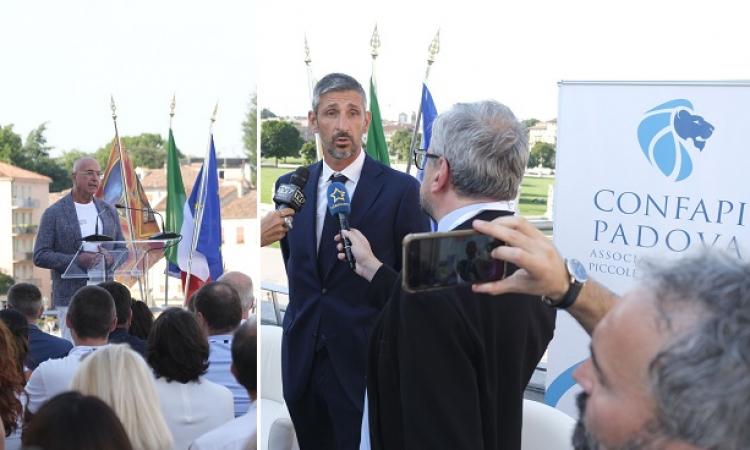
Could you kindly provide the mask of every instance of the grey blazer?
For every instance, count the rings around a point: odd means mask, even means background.
[[[88,279],[62,279],[61,276],[65,271],[80,247],[82,239],[75,206],[70,193],[46,209],[42,216],[34,247],[33,261],[36,266],[50,269],[52,280],[52,304],[56,306],[68,306],[72,295],[81,287],[86,285]],[[118,215],[113,206],[101,200],[94,198],[95,205],[100,214],[102,226],[98,233],[112,237],[116,241],[124,240]],[[112,243],[103,243],[105,248],[114,248]]]

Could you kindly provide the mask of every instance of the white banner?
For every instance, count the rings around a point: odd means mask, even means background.
[[[724,250],[742,259],[750,258],[750,185],[747,180],[750,164],[750,82],[561,82],[560,86],[554,215],[554,242],[564,257],[579,259],[593,278],[620,294],[630,289],[636,279],[641,258],[674,258],[704,246]],[[576,417],[575,396],[579,391],[572,378],[574,368],[589,356],[588,336],[566,312],[558,315],[556,332],[549,351],[546,402]]]

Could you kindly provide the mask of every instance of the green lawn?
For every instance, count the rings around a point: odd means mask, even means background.
[[[554,183],[554,178],[525,177],[521,187],[520,210],[522,215],[527,216],[542,216],[546,211],[546,203],[548,191],[548,186]],[[260,172],[261,200],[262,203],[272,203],[273,187],[276,179],[280,176],[293,170],[289,168],[262,167]]]
[[[524,177],[521,188],[520,211],[523,216],[542,216],[546,211],[546,205],[549,186],[554,183],[554,178],[528,177]]]

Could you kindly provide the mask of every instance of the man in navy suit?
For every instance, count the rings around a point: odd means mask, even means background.
[[[49,359],[54,359],[66,356],[73,346],[68,340],[62,339],[44,332],[37,327],[37,322],[44,309],[41,292],[36,286],[28,283],[17,283],[10,288],[7,294],[7,299],[9,307],[21,313],[28,322],[29,348],[24,365],[32,371],[41,363]]]
[[[334,73],[324,77],[315,85],[312,108],[308,115],[311,129],[320,134],[323,148],[323,160],[309,166],[309,178],[303,189],[307,204],[293,219],[293,226],[281,243],[289,284],[289,304],[283,321],[282,370],[284,394],[302,450],[352,450],[358,448],[364,398],[367,342],[374,321],[380,309],[378,305],[368,303],[365,297],[368,283],[353,272],[346,263],[337,260],[334,237],[339,231],[327,209],[326,191],[333,179],[343,183],[351,199],[350,224],[365,233],[377,257],[400,269],[402,238],[409,233],[429,230],[429,221],[419,208],[419,185],[414,178],[391,169],[370,158],[362,149],[361,137],[367,130],[370,120],[363,87],[349,75]],[[291,173],[278,179],[277,184],[290,182]]]

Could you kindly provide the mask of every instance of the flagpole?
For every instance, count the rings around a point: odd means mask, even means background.
[[[305,45],[305,57],[304,61],[306,66],[307,72],[308,83],[309,103],[307,103],[311,105],[313,100],[314,80],[311,64],[312,60],[310,55],[310,51],[306,35],[304,39]],[[319,133],[315,132],[314,135],[316,147],[316,154],[318,160],[322,159],[322,142]]]
[[[421,94],[415,125],[410,144],[406,173],[409,175],[417,144],[417,137],[422,115],[422,107]],[[423,82],[423,86],[420,92],[424,89],[429,77],[431,66],[435,61],[435,57],[439,51],[439,37],[440,31],[439,28],[428,49],[427,66]]]
[[[130,207],[130,200],[128,196],[128,186],[125,179],[125,174],[124,161],[121,142],[117,122],[116,106],[114,100],[112,93],[110,97],[112,116],[115,132],[115,138],[120,160],[120,168],[121,183],[123,187],[123,192],[125,196],[125,205],[129,207],[125,211],[128,220],[131,242],[136,240],[135,239],[134,229]],[[140,277],[137,278],[142,301],[145,301],[148,305],[148,300],[144,292],[144,284],[142,281],[144,274],[142,273]]]
[[[376,60],[378,56],[378,49],[381,44],[378,31],[377,23],[376,22],[370,42],[371,46],[371,54],[372,58],[371,73],[371,77],[373,85],[376,89],[377,87],[375,72],[376,64]]]
[[[217,102],[210,120],[209,137],[208,147],[204,161],[201,176],[201,185],[196,206],[196,219],[193,225],[193,230],[189,255],[188,268],[184,290],[185,301],[188,301],[187,294],[189,290],[192,268],[193,255],[197,247],[197,239],[199,231],[201,227],[203,216],[205,200],[207,195],[207,188],[208,164],[210,157],[213,129],[216,118],[218,107],[218,102]]]
[[[169,291],[168,287],[169,283],[169,260],[165,257],[165,286],[164,307],[166,308],[168,305],[168,293]],[[173,93],[173,97],[170,106],[170,112],[169,127],[170,133],[172,129],[173,119],[175,114],[176,100],[176,95],[177,94]],[[166,232],[166,229],[161,231]],[[169,179],[167,173],[167,180]],[[179,167],[176,169],[179,170]]]

